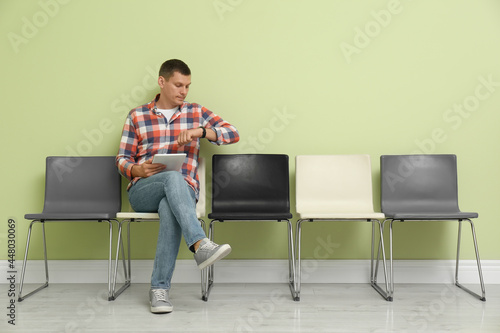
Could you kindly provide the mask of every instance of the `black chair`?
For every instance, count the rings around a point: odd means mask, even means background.
[[[115,218],[121,207],[121,193],[120,176],[117,171],[115,163],[115,156],[93,157],[57,157],[53,156],[46,159],[45,195],[43,212],[38,214],[26,214],[25,219],[32,220],[29,227],[24,260],[20,279],[19,302],[48,286],[49,282],[45,228],[45,222],[62,222],[89,221],[108,222],[109,228],[108,289],[108,300],[112,299],[111,281],[112,277],[112,221],[118,222]],[[42,225],[42,229],[46,280],[44,284],[23,297],[22,293],[32,229],[33,225],[38,222]]]
[[[293,299],[295,295],[295,289],[294,285],[295,263],[292,230],[289,196],[289,159],[287,155],[259,154],[237,154],[233,155],[214,155],[212,162],[212,211],[208,216],[211,220],[209,227],[209,237],[212,241],[214,237],[214,222],[239,221],[286,221],[288,225],[288,239],[289,285]],[[203,300],[207,301],[213,284],[214,264],[208,269],[202,285]]]
[[[394,288],[393,249],[393,224],[396,220],[400,222],[411,221],[440,221],[453,220],[458,221],[458,238],[455,275],[455,285],[485,302],[485,291],[475,231],[474,225],[471,219],[479,217],[477,213],[471,212],[461,212],[458,205],[457,164],[455,155],[383,155],[381,159],[381,209],[387,218],[384,222],[390,221],[390,286],[388,292],[389,296],[393,298]],[[471,228],[482,294],[481,296],[462,286],[458,281],[462,221],[469,221]]]

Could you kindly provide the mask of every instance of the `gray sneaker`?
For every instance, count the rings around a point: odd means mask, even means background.
[[[231,251],[231,247],[227,244],[219,245],[211,241],[207,238],[204,238],[201,242],[199,247],[195,254],[194,253],[194,258],[200,270],[201,270],[221,259],[228,255]]]
[[[169,300],[168,290],[164,289],[151,289],[150,292],[150,300],[151,308],[150,308],[152,313],[168,313],[173,311],[173,307],[171,302]]]

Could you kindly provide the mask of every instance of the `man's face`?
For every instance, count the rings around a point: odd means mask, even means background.
[[[160,88],[160,92],[162,97],[167,104],[166,107],[169,108],[174,108],[178,106],[182,105],[188,93],[191,82],[191,75],[183,75],[179,72],[175,72],[168,80],[161,76],[159,77],[158,82]]]

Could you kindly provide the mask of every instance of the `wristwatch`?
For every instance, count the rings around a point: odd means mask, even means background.
[[[203,132],[201,138],[205,138],[206,136],[206,129],[204,127],[200,126],[199,128],[201,128]]]

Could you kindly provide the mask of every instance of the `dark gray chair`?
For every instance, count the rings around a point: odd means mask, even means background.
[[[479,217],[476,212],[461,212],[458,205],[457,166],[456,155],[387,155],[381,156],[381,209],[387,218],[384,222],[390,222],[390,286],[387,292],[389,297],[393,298],[394,288],[393,249],[393,224],[396,220],[400,222],[413,221],[439,221],[454,220],[458,221],[458,238],[455,275],[455,285],[485,302],[485,291],[475,231],[474,225],[471,219]],[[478,295],[460,284],[458,279],[462,221],[468,221],[471,226],[473,240],[482,294]]]
[[[48,286],[49,282],[45,228],[45,222],[62,222],[89,221],[108,222],[109,228],[108,289],[108,300],[112,299],[111,283],[112,279],[112,221],[118,222],[115,218],[121,207],[121,193],[120,176],[117,171],[115,163],[115,156],[91,157],[60,157],[52,156],[46,158],[45,195],[43,212],[36,214],[26,214],[25,219],[32,220],[29,227],[23,265],[20,279],[19,302]],[[23,297],[22,292],[25,275],[32,229],[34,223],[40,223],[42,227],[45,268],[46,280],[44,284]],[[71,237],[75,235],[67,235]]]
[[[212,211],[208,216],[211,220],[209,227],[209,237],[212,241],[214,237],[214,222],[239,221],[286,221],[288,225],[288,238],[289,286],[293,298],[295,298],[295,265],[292,230],[289,195],[289,159],[287,155],[279,154],[236,154],[232,155],[213,155],[212,164]],[[207,269],[207,273],[202,282],[203,300],[207,301],[213,284],[214,264]]]

